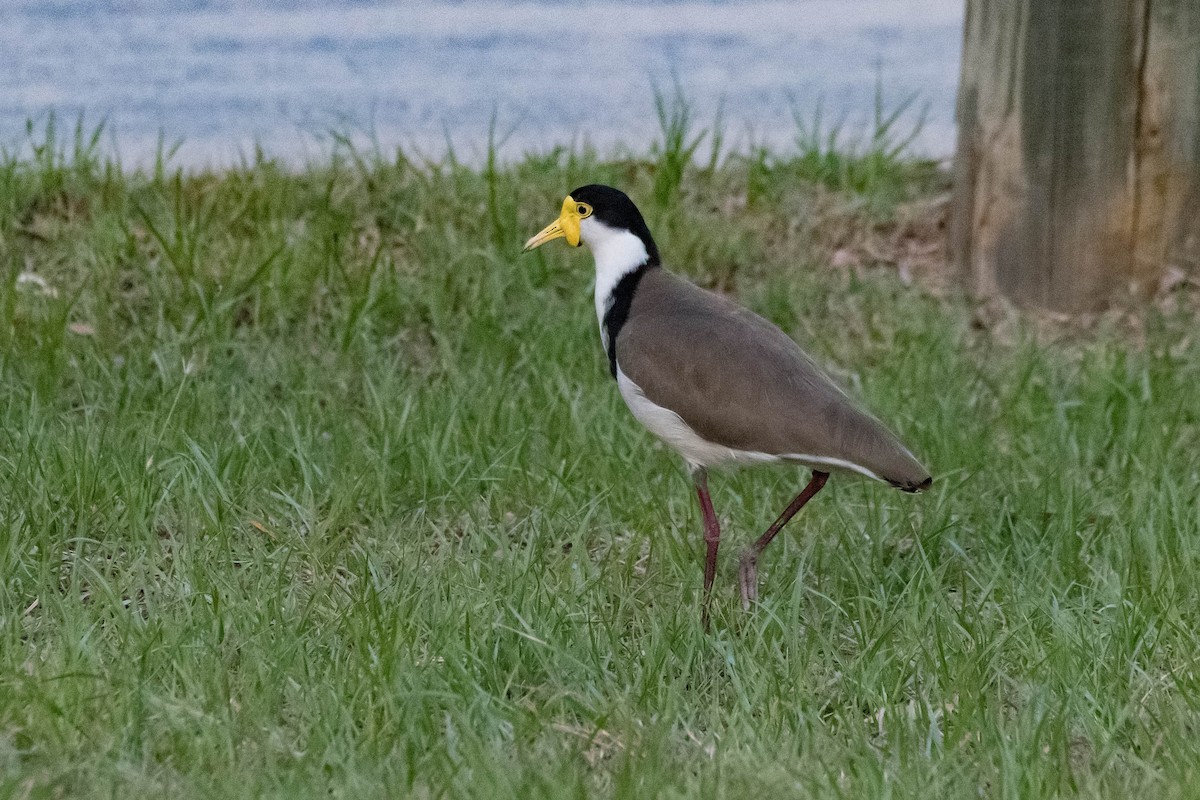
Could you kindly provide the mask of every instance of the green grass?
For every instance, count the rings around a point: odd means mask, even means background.
[[[917,99],[917,95],[910,95],[891,108],[885,100],[882,79],[876,81],[871,121],[866,137],[848,135],[843,120],[829,126],[825,121],[821,103],[810,116],[793,107],[792,113],[797,129],[796,139],[797,153],[781,161],[786,173],[871,200],[875,206],[885,208],[911,192],[913,188],[928,189],[930,182],[937,179],[937,164],[933,159],[912,156],[910,149],[924,128],[928,109],[924,106],[910,124],[908,116]]]
[[[736,159],[662,180],[654,159],[610,161],[563,150],[479,169],[349,152],[295,173],[262,159],[222,174],[122,173],[84,135],[0,162],[0,795],[20,797],[928,797],[1193,796],[1200,781],[1200,509],[1199,345],[1187,315],[1146,315],[1144,343],[1104,325],[1050,347],[1021,321],[1010,338],[975,329],[967,301],[935,298],[884,269],[832,270],[823,214],[833,206],[895,214],[895,195],[829,187],[770,161]],[[931,464],[938,481],[924,497],[837,476],[764,556],[760,607],[743,614],[736,601],[735,557],[808,477],[798,471],[744,471],[711,480],[726,532],[712,635],[700,628],[701,528],[688,481],[678,463],[631,420],[608,377],[590,301],[590,258],[562,246],[518,256],[520,243],[554,216],[565,192],[590,180],[620,185],[643,203],[667,261],[770,316],[842,375]],[[766,178],[773,202],[741,202]]]

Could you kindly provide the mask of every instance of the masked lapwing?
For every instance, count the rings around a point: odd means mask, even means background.
[[[932,485],[930,473],[881,422],[857,406],[790,337],[765,319],[666,270],[642,214],[623,192],[601,184],[579,187],[564,199],[559,218],[525,243],[525,252],[562,237],[572,246],[587,245],[595,259],[595,307],[610,371],[634,417],[683,457],[691,472],[704,522],[706,550],[703,615],[706,628],[720,533],[707,485],[707,468],[723,464],[794,464],[812,469],[812,478],[769,528],[740,556],[740,592],[745,609],[757,598],[757,559],[783,526],[824,486],[831,472],[852,473],[881,481],[907,492],[918,492]]]

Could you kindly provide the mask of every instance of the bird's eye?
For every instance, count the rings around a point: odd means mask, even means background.
[[[576,210],[578,214],[581,218],[585,218],[591,215],[593,209],[588,205],[584,203],[579,203]]]

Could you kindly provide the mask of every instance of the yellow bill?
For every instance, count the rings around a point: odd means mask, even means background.
[[[555,239],[565,238],[571,246],[578,247],[580,243],[580,223],[581,217],[577,209],[577,203],[568,195],[563,202],[561,213],[557,219],[527,241],[524,246],[523,252],[527,252]]]

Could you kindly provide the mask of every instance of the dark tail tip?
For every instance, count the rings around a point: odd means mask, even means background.
[[[903,481],[889,480],[889,483],[899,489],[909,493],[916,493],[924,491],[931,487],[933,480],[932,476],[928,476],[920,481]]]

